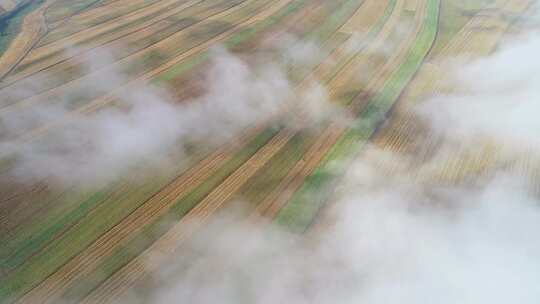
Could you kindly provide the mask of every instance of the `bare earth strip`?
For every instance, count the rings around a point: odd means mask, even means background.
[[[32,49],[42,36],[45,34],[47,29],[45,20],[44,13],[48,6],[57,0],[48,0],[39,8],[25,17],[20,32],[17,36],[11,43],[9,47],[0,58],[0,85],[4,78]]]

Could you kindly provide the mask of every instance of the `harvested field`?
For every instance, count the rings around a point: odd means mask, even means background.
[[[460,247],[475,258],[488,256],[473,245],[486,243],[512,265],[518,258],[508,255],[507,238],[494,239],[482,224],[478,235],[467,235],[474,223],[460,224],[475,213],[468,206],[487,199],[514,196],[520,203],[535,202],[539,197],[538,171],[540,160],[535,139],[534,101],[536,64],[530,57],[536,45],[531,0],[271,0],[75,0],[35,1],[28,8],[18,33],[0,59],[0,303],[270,303],[332,303],[346,298],[359,303],[394,303],[393,293],[406,303],[419,303],[425,294],[461,302],[433,272],[452,273],[446,266],[456,264],[464,273],[454,274],[457,289],[477,292],[474,303],[486,303],[486,289],[474,275],[481,274],[508,284],[506,277],[520,277],[525,282],[508,295],[524,295],[528,304],[534,275],[518,266],[496,275],[459,255]],[[528,211],[504,212],[534,228],[535,206]],[[516,246],[536,246],[536,240],[523,241],[508,230]],[[17,7],[17,2],[0,2],[0,14]],[[480,218],[495,214],[480,208]]]

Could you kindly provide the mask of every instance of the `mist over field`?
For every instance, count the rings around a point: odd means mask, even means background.
[[[0,303],[134,303],[375,304],[392,303],[533,304],[540,302],[540,239],[535,233],[540,230],[540,139],[540,34],[536,1],[518,0],[408,0],[322,1],[169,1],[139,1],[129,13],[125,0],[81,8],[69,16],[66,2],[56,2],[55,14],[41,14],[42,34],[28,50],[0,80],[0,197],[0,250]],[[114,18],[106,14],[110,8],[118,9]]]
[[[540,208],[536,186],[520,173],[504,167],[460,185],[450,185],[413,177],[425,168],[438,165],[430,162],[411,166],[407,157],[369,145],[362,156],[353,161],[336,193],[327,213],[307,239],[292,235],[279,227],[261,227],[238,220],[234,215],[226,214],[214,221],[202,236],[182,247],[176,258],[171,258],[159,275],[152,276],[156,290],[149,303],[166,303],[373,303],[537,303],[540,299],[540,289],[536,286],[540,276],[540,240],[535,233],[540,227]],[[458,60],[447,80],[453,84],[454,92],[427,98],[416,107],[417,115],[427,120],[432,134],[446,140],[435,153],[445,158],[453,152],[480,152],[486,142],[495,145],[507,161],[520,162],[532,148],[533,157],[537,157],[535,135],[538,130],[538,74],[540,70],[534,57],[540,50],[537,33],[507,41],[492,55],[463,64]],[[409,168],[385,174],[384,167]],[[195,255],[186,259],[185,250]]]
[[[74,182],[88,184],[98,181],[102,182],[120,177],[141,161],[156,165],[167,164],[167,154],[185,153],[181,150],[191,142],[198,141],[212,145],[223,144],[237,137],[256,124],[268,122],[279,114],[287,113],[289,117],[282,122],[292,127],[304,128],[317,125],[317,121],[331,117],[340,117],[337,108],[329,103],[325,88],[312,79],[307,90],[294,91],[285,71],[286,63],[293,61],[300,65],[309,60],[305,55],[317,56],[318,48],[288,36],[289,48],[278,50],[281,60],[264,59],[254,63],[249,63],[219,46],[211,50],[209,67],[200,81],[206,83],[203,95],[185,100],[178,100],[169,92],[169,88],[148,83],[114,93],[115,106],[102,109],[89,115],[72,111],[70,101],[63,96],[56,97],[48,103],[25,106],[20,112],[0,111],[0,120],[3,135],[0,141],[0,151],[7,156],[15,153],[16,159],[12,171],[14,178],[25,181],[37,179],[52,178],[62,184]],[[89,92],[100,89],[109,82],[120,82],[125,76],[122,71],[110,69],[99,81],[87,85],[77,93],[83,96]],[[100,66],[113,64],[111,57],[113,50],[102,50],[86,60],[91,66],[81,65],[81,69],[93,70]],[[20,139],[25,132],[39,130],[44,127],[45,138],[36,141]],[[47,127],[59,121],[65,126],[48,131]],[[293,105],[289,101],[300,98],[302,103]],[[293,106],[298,108],[285,110]]]

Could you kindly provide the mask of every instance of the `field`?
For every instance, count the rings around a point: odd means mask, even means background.
[[[535,176],[534,159],[510,161],[497,143],[479,140],[476,150],[456,145],[449,153],[438,153],[444,139],[416,114],[416,106],[432,97],[452,93],[457,89],[446,81],[449,60],[474,60],[491,55],[508,36],[530,25],[518,23],[533,3],[528,0],[212,0],[35,0],[6,23],[10,37],[0,37],[0,303],[114,303],[136,290],[147,290],[153,277],[173,256],[185,254],[185,249],[225,212],[236,209],[240,221],[264,227],[278,227],[297,237],[310,237],[329,227],[340,188],[354,162],[372,163],[382,177],[402,175],[423,185],[462,185],[508,166],[527,176]],[[375,149],[393,153],[407,160],[400,162],[379,160]]]

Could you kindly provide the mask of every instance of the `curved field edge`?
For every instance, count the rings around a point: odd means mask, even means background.
[[[346,131],[327,154],[321,163],[305,181],[286,206],[282,208],[275,218],[274,222],[296,233],[302,233],[308,228],[320,209],[329,198],[332,193],[330,189],[342,172],[336,172],[335,161],[345,161],[353,156],[357,151],[363,147],[376,130],[377,126],[385,120],[387,114],[399,97],[401,93],[420,67],[431,48],[435,40],[437,34],[440,4],[440,0],[427,0],[427,12],[422,30],[414,42],[414,46],[409,52],[405,60],[385,83],[383,89],[371,99],[366,107],[355,121],[353,126]]]

